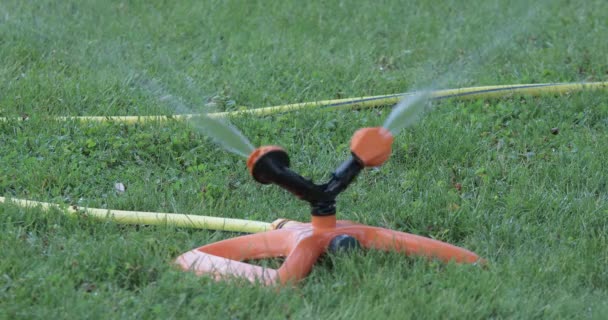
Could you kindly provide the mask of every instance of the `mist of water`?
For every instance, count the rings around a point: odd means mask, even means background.
[[[525,1],[516,1],[507,5],[499,1],[489,2],[482,16],[492,16],[492,19],[483,19],[492,23],[487,25],[487,31],[478,32],[476,44],[467,43],[462,47],[460,34],[481,29],[464,28],[471,22],[463,19],[450,28],[457,28],[451,32],[450,37],[437,38],[437,49],[451,51],[462,49],[466,52],[461,59],[451,62],[436,70],[435,61],[428,63],[424,68],[428,74],[435,78],[422,81],[410,89],[424,89],[413,95],[406,95],[402,101],[395,106],[383,125],[394,135],[417,122],[428,105],[429,91],[451,85],[462,85],[470,82],[481,65],[500,50],[506,49],[516,36],[541,26],[543,22],[538,19],[538,13],[552,2],[549,0],[543,0],[532,3]],[[227,150],[241,156],[247,156],[254,148],[247,138],[228,122],[204,116],[189,117],[190,123],[199,131],[212,139]],[[0,13],[4,17],[3,21],[45,38],[51,37],[58,42],[64,42],[63,35],[68,34],[66,30],[60,29],[50,32],[42,32],[38,29],[48,30],[49,25],[44,24],[44,19],[37,17],[37,22],[45,28],[35,28],[28,17],[11,14],[0,4]],[[149,81],[139,86],[161,100],[171,108],[172,113],[185,114],[193,113],[181,99],[168,94],[168,90],[155,81]],[[102,63],[107,66],[113,64],[121,65],[120,69],[133,71],[133,66],[119,58],[117,52],[109,51]],[[166,61],[163,61],[163,68],[174,69],[173,63],[168,53]],[[200,87],[196,85],[188,91],[197,94]],[[172,70],[179,73],[181,70]]]
[[[253,152],[255,148],[249,140],[236,128],[223,119],[217,118],[212,118],[203,114],[194,114],[191,109],[186,106],[180,99],[170,94],[167,89],[162,86],[158,81],[145,79],[140,85],[146,91],[165,103],[175,112],[179,114],[193,115],[186,118],[191,125],[199,132],[209,137],[226,150],[233,153],[246,158]]]
[[[240,156],[247,158],[255,149],[249,140],[235,127],[219,119],[212,118],[202,115],[197,115],[188,121],[197,128],[204,134],[208,136],[225,149]]]
[[[484,36],[479,47],[472,49],[472,53],[468,54],[458,61],[454,61],[445,67],[446,72],[441,72],[426,85],[418,84],[418,88],[423,88],[411,94],[406,94],[398,104],[394,106],[391,112],[384,122],[383,127],[390,131],[393,136],[398,134],[402,130],[417,123],[426,109],[433,90],[447,86],[456,86],[463,85],[469,82],[471,76],[475,74],[482,64],[488,60],[500,50],[504,50],[517,36],[540,26],[542,22],[535,19],[539,12],[547,4],[546,1],[533,4],[521,3],[517,6],[510,6],[511,12],[507,15],[497,14],[495,22],[496,26],[490,33],[480,33]],[[432,70],[431,63],[423,69]],[[455,49],[454,43],[446,47]]]
[[[400,131],[418,122],[424,111],[426,102],[430,95],[430,92],[422,91],[406,95],[393,109],[385,121],[383,125],[393,136],[397,135]]]

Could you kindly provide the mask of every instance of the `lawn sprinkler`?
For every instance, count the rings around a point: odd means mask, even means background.
[[[273,230],[229,239],[206,245],[187,252],[178,257],[176,262],[183,270],[192,271],[198,275],[209,275],[218,280],[233,278],[243,278],[255,283],[259,282],[267,285],[296,283],[305,277],[322,254],[329,250],[338,250],[355,247],[399,252],[408,255],[422,256],[447,262],[467,263],[471,264],[482,262],[479,256],[468,250],[446,243],[417,235],[336,219],[336,197],[345,190],[363,168],[380,166],[390,157],[393,134],[382,126],[357,130],[350,141],[351,156],[337,168],[328,183],[322,184],[315,184],[310,180],[304,178],[289,168],[289,157],[285,150],[276,146],[264,146],[254,150],[248,157],[247,164],[250,173],[257,182],[264,184],[275,184],[285,189],[310,204],[312,217],[311,223],[302,223],[284,219],[275,220],[272,224]],[[284,257],[283,264],[277,269],[266,268],[244,262],[258,259]]]

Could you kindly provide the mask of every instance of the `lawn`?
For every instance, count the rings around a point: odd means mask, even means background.
[[[136,123],[63,121],[56,116],[166,115],[179,113],[230,111],[300,102],[406,92],[411,90],[522,83],[608,81],[608,1],[574,1],[419,1],[49,1],[4,0],[0,4],[0,118],[0,196],[113,209],[186,213],[272,222],[278,218],[308,221],[309,207],[277,187],[258,185],[249,175],[243,158],[223,150],[194,125],[178,121]],[[298,286],[278,289],[237,282],[218,282],[179,271],[172,263],[176,256],[196,247],[239,234],[161,226],[128,226],[11,205],[0,205],[0,319],[65,318],[343,319],[464,318],[604,318],[608,311],[608,97],[606,90],[536,97],[524,96],[463,101],[455,99],[434,102],[419,123],[396,136],[391,159],[380,169],[365,170],[338,201],[338,217],[439,239],[472,250],[488,260],[487,269],[372,251],[326,256]],[[392,109],[386,106],[373,109],[329,111],[315,108],[267,116],[240,116],[229,119],[254,145],[281,144],[290,154],[293,169],[317,181],[325,180],[349,154],[349,138],[358,128],[381,125]]]

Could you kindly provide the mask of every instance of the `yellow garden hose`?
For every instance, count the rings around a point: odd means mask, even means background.
[[[588,83],[560,83],[526,84],[483,86],[454,89],[435,90],[430,93],[431,99],[438,100],[453,98],[462,100],[469,99],[481,99],[498,98],[519,95],[539,96],[546,94],[564,94],[588,90],[608,90],[608,82],[590,82]],[[204,114],[208,117],[215,118],[244,115],[251,115],[260,116],[297,111],[310,108],[321,108],[330,110],[377,107],[396,104],[406,96],[415,94],[415,91],[410,93],[381,95],[364,97],[307,102],[235,111],[210,113]],[[69,117],[56,117],[60,120],[107,121],[130,123],[152,121],[163,121],[171,119],[180,120],[188,120],[203,114],[181,114],[166,116],[159,115],[147,116],[91,116]]]
[[[415,94],[415,92],[408,93],[383,95],[352,98],[315,101],[234,111],[209,113],[205,114],[182,114],[165,116],[161,115],[137,116],[76,116],[54,117],[58,120],[73,120],[101,122],[106,121],[129,123],[152,121],[181,120],[188,120],[195,117],[204,115],[208,117],[215,118],[244,115],[262,116],[295,111],[311,108],[321,108],[331,110],[377,107],[395,104],[406,96]],[[608,82],[590,82],[586,83],[555,83],[533,84],[523,84],[484,86],[453,89],[436,90],[430,93],[431,99],[439,100],[452,98],[463,100],[498,98],[519,95],[539,96],[546,94],[565,94],[588,90],[608,90]],[[0,117],[0,121],[6,121],[7,117]]]
[[[107,209],[89,208],[73,206],[64,207],[57,204],[36,201],[17,199],[7,199],[0,196],[0,203],[10,203],[23,208],[41,208],[46,211],[53,208],[60,210],[69,215],[85,215],[89,217],[94,217],[98,219],[113,221],[120,224],[168,225],[182,227],[226,231],[254,233],[272,230],[271,223],[238,219],[224,218],[185,214],[165,213],[129,211]]]

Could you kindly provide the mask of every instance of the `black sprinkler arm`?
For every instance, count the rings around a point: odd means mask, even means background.
[[[334,172],[331,179],[327,183],[320,185],[315,184],[310,180],[303,177],[289,168],[289,158],[286,152],[281,149],[275,148],[261,154],[252,165],[251,172],[256,181],[264,184],[273,183],[287,190],[301,199],[310,203],[313,215],[322,216],[335,215],[335,199],[337,195],[346,189],[364,167],[361,161],[354,155],[340,165]]]

